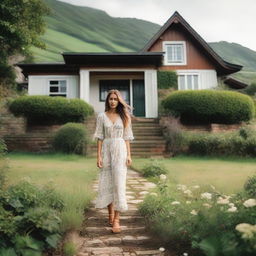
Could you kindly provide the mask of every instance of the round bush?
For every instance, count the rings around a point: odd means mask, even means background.
[[[82,124],[74,123],[67,123],[58,130],[55,135],[53,141],[53,146],[56,151],[67,153],[72,153],[81,154],[85,153],[85,147],[87,142],[88,142],[86,129],[85,128]]]
[[[177,76],[176,72],[172,71],[158,71],[157,74],[158,88],[161,89],[165,89],[173,87],[173,88],[177,89],[178,87]]]
[[[62,124],[68,122],[81,122],[88,116],[92,115],[94,111],[92,107],[84,101],[79,99],[69,99],[61,97],[39,96],[23,96],[16,99],[10,103],[9,108],[12,113],[17,116],[25,116],[28,120],[29,123],[53,123]]]
[[[186,91],[175,91],[165,98],[162,102],[163,107],[171,112],[175,116],[180,117],[182,122],[211,123],[232,124],[239,123],[243,121],[248,121],[253,118],[255,110],[254,104],[252,99],[248,96],[240,93],[228,91],[219,91],[207,90],[193,91],[190,90]]]
[[[153,177],[158,176],[162,174],[166,174],[168,172],[166,168],[164,167],[162,163],[161,164],[158,160],[154,160],[150,159],[152,160],[146,164],[145,165],[142,169],[143,175],[146,177]]]

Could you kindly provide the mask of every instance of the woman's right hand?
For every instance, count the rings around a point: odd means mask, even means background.
[[[102,158],[103,157],[98,157],[97,160],[97,166],[98,168],[102,168],[103,167]]]

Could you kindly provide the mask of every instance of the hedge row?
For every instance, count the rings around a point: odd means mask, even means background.
[[[12,113],[17,116],[23,116],[27,118],[28,122],[33,123],[58,123],[60,124],[68,122],[82,122],[88,116],[92,115],[94,111],[92,106],[82,100],[78,99],[69,99],[61,97],[39,96],[23,96],[18,98],[11,102],[9,108]]]
[[[188,90],[190,91],[175,91],[165,98],[162,102],[163,107],[171,112],[175,117],[179,116],[181,119],[181,121],[190,121],[202,123],[213,123],[232,124],[239,123],[243,121],[248,121],[253,118],[255,111],[254,103],[252,99],[248,96],[240,93],[228,91],[220,91],[206,90],[194,91]]]
[[[161,89],[167,89],[172,87],[173,88],[177,89],[178,87],[177,76],[176,72],[172,71],[158,71],[157,74],[158,88]]]

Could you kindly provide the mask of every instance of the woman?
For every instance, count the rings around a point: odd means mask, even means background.
[[[124,100],[120,92],[113,89],[108,92],[105,103],[105,112],[99,113],[97,118],[96,127],[94,138],[98,138],[97,143],[97,165],[100,169],[98,194],[95,207],[100,208],[108,207],[109,219],[109,223],[112,227],[112,233],[121,233],[119,221],[119,213],[128,210],[126,199],[126,180],[127,166],[130,166],[132,162],[130,148],[130,141],[134,139],[131,124],[131,108]]]

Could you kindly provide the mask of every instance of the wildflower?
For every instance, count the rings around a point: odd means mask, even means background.
[[[183,191],[187,189],[187,186],[186,185],[178,184],[177,187],[178,190],[182,190]]]
[[[205,203],[202,205],[208,208],[209,208],[213,207],[209,204],[207,203]]]
[[[201,188],[200,187],[199,185],[195,185],[193,186],[192,187],[192,188],[197,189]]]
[[[212,194],[207,192],[203,193],[201,195],[202,200],[203,199],[212,199]]]
[[[183,253],[183,256],[188,256],[188,253]]]
[[[198,214],[196,210],[195,212],[194,208],[190,213],[193,215],[197,215]]]
[[[166,175],[163,174],[162,173],[159,177],[161,181],[165,181],[167,179]]]
[[[191,204],[191,201],[186,201],[186,204]]]
[[[159,250],[160,251],[162,252],[166,250],[165,249],[164,247],[160,247]]]
[[[252,207],[256,206],[256,199],[250,199],[246,200],[243,204],[244,206],[248,208],[248,207]]]
[[[217,204],[229,204],[230,203],[228,198],[219,197],[217,201]]]
[[[184,194],[187,194],[188,196],[192,196],[192,194],[191,190],[188,189],[184,191],[183,190]]]
[[[173,205],[179,205],[181,203],[178,201],[174,201],[170,204]]]
[[[256,234],[256,225],[252,225],[248,223],[241,223],[237,225],[236,225],[235,229],[241,233],[243,233],[242,236],[243,239],[249,239],[253,238],[254,234]]]
[[[231,207],[226,211],[231,212],[236,212],[237,211],[237,207],[233,206]]]
[[[228,204],[230,207],[234,207],[234,203],[230,203]]]

